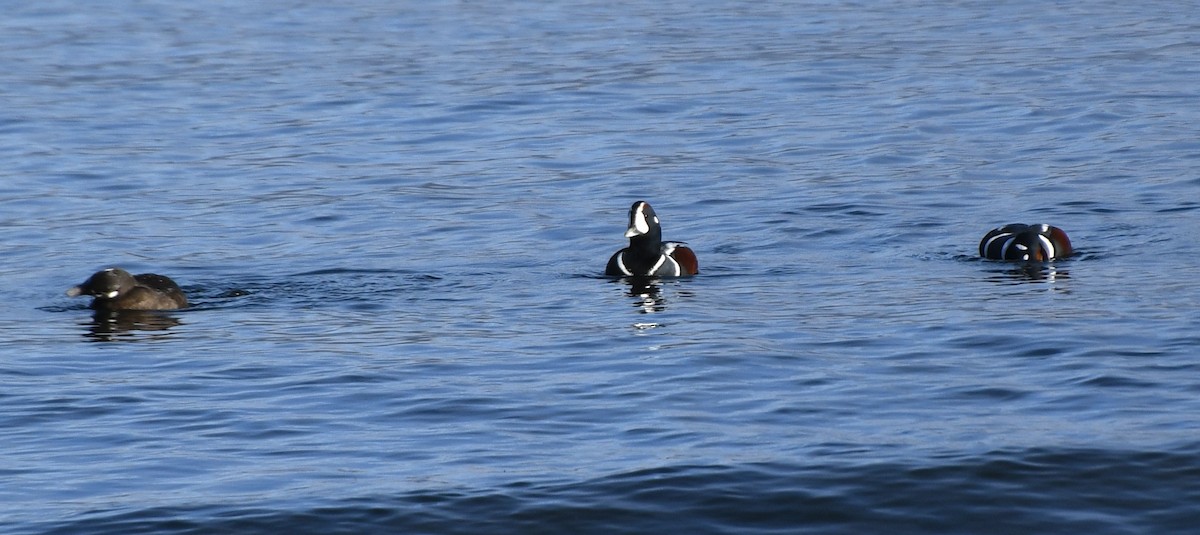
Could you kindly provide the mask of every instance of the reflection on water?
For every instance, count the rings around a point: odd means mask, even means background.
[[[99,342],[122,341],[140,341],[152,339],[163,338],[170,335],[172,328],[181,324],[180,320],[174,316],[160,311],[96,311],[90,322],[83,323],[89,327],[84,336],[90,340]]]
[[[3,532],[508,532],[642,533],[1105,532],[1187,533],[1200,515],[1200,396],[1195,396],[1197,205],[1195,43],[1200,11],[1169,2],[1051,2],[1039,13],[989,2],[560,2],[356,2],[351,10],[308,1],[282,11],[265,2],[107,2],[84,13],[69,1],[11,4],[0,22],[0,80],[8,112],[0,112],[6,305],[0,308],[1,442],[5,447]],[[667,235],[700,244],[706,274],[680,279],[600,279],[604,261],[620,243],[621,215],[636,197],[661,208]],[[97,315],[61,292],[102,261],[179,275],[193,304],[187,311]],[[1068,226],[1082,255],[1052,266],[979,260],[976,240],[997,221],[1047,220]]]
[[[625,295],[633,299],[631,303],[642,314],[654,314],[662,312],[667,309],[669,301],[664,295],[662,289],[663,280],[656,277],[623,277],[613,282],[627,285]],[[639,321],[632,324],[635,329],[642,331],[654,329],[663,325],[656,321]],[[685,291],[678,291],[677,295],[686,296],[691,294]]]
[[[633,306],[639,308],[642,313],[649,314],[664,311],[667,304],[665,299],[662,295],[659,278],[654,277],[623,277],[618,281],[629,286],[626,295],[634,299]]]
[[[996,270],[994,274],[990,279],[996,282],[1012,283],[1035,282],[1051,282],[1064,281],[1070,278],[1069,270],[1051,263],[1037,263],[1031,262],[1009,265],[1000,270]]]

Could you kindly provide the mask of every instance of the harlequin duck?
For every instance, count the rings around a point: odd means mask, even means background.
[[[151,273],[134,275],[120,268],[110,268],[95,273],[85,282],[66,291],[66,295],[71,296],[88,295],[96,297],[91,305],[92,309],[113,311],[126,310],[168,310],[184,308],[188,305],[187,298],[177,284],[168,277]]]
[[[1069,257],[1073,251],[1070,240],[1065,232],[1060,228],[1044,224],[1029,225],[1021,224],[1010,224],[992,230],[985,235],[979,245],[980,256],[988,259],[1044,262]]]
[[[610,258],[605,271],[606,275],[615,276],[685,276],[699,273],[697,257],[694,252],[682,242],[663,242],[661,238],[662,233],[659,219],[650,205],[644,201],[636,201],[629,210],[629,227],[625,234],[630,241],[629,246],[617,252]]]

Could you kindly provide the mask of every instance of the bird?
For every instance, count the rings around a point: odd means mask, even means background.
[[[97,310],[113,311],[132,310],[171,310],[185,308],[189,305],[186,296],[177,284],[168,277],[151,273],[133,275],[123,269],[112,267],[95,273],[84,282],[67,290],[66,295],[73,297],[84,295],[95,297],[90,307]]]
[[[990,231],[982,239],[979,246],[979,255],[987,259],[1041,262],[1065,258],[1073,253],[1072,245],[1065,231],[1060,228],[1046,224],[1027,225],[1023,224],[1008,224]]]
[[[629,226],[624,235],[629,239],[629,246],[614,253],[607,263],[605,274],[611,276],[645,276],[668,277],[689,276],[699,273],[698,261],[694,251],[683,242],[662,241],[662,232],[659,218],[649,203],[640,200],[633,203],[629,211]]]

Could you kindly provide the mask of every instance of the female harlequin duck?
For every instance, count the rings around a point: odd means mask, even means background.
[[[629,246],[617,252],[610,258],[605,271],[606,275],[615,276],[685,276],[699,273],[697,257],[691,249],[681,242],[663,242],[661,238],[661,228],[659,219],[650,205],[644,201],[636,201],[629,210],[629,227],[625,234],[630,241]]]
[[[992,230],[985,235],[979,245],[980,255],[985,258],[999,260],[1035,261],[1041,262],[1069,257],[1073,251],[1068,235],[1060,228],[1044,224],[1029,225],[1019,224],[1010,224]]]
[[[95,297],[91,307],[98,310],[114,311],[127,310],[170,310],[184,308],[188,305],[187,298],[177,284],[168,277],[155,274],[146,274],[132,275],[121,268],[110,268],[95,273],[85,282],[68,290],[66,294],[70,296],[89,295]]]

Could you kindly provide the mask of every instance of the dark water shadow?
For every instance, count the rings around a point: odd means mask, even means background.
[[[87,329],[83,336],[90,341],[99,342],[134,342],[166,338],[172,334],[172,330],[183,323],[177,315],[177,311],[111,311],[101,310],[95,312],[89,322],[83,322]]]
[[[385,310],[389,301],[423,290],[445,291],[454,290],[453,285],[439,277],[394,270],[326,269],[275,277],[246,277],[235,281],[221,280],[210,284],[203,282],[182,286],[190,304],[186,309],[163,311],[94,311],[88,320],[79,322],[85,329],[83,336],[90,341],[139,341],[165,338],[175,333],[175,328],[183,324],[182,318],[187,314],[218,311],[276,308],[281,310],[323,308],[340,308],[350,310]],[[67,304],[38,307],[43,311],[76,313],[91,309],[87,303],[73,301]]]
[[[615,281],[627,286],[624,294],[632,299],[632,305],[645,315],[664,311],[667,307],[667,301],[662,294],[661,280],[654,277],[623,277]]]
[[[624,295],[631,299],[631,306],[637,309],[644,314],[651,314],[665,311],[672,301],[663,293],[663,288],[668,285],[674,286],[687,279],[664,279],[656,277],[603,277],[613,284],[624,286]],[[691,294],[686,290],[680,289],[674,295],[679,296],[686,296]]]
[[[270,277],[263,276],[243,277],[236,281],[221,281],[212,285],[200,284],[184,288],[191,302],[188,310],[199,311],[235,309],[276,308],[281,310],[324,308],[342,308],[352,310],[384,310],[392,299],[430,289],[445,291],[454,285],[437,276],[417,274],[402,270],[331,268]]]
[[[1070,280],[1070,273],[1063,264],[1052,262],[1028,262],[1024,263],[1003,264],[998,268],[991,270],[991,274],[987,279],[994,282],[1019,283],[1024,282],[1054,282]]]
[[[1026,262],[985,259],[974,255],[959,254],[950,257],[954,260],[962,262],[977,262],[984,265],[988,274],[985,279],[991,282],[1006,283],[1049,283],[1065,281],[1071,278],[1069,267],[1073,262],[1086,261],[1094,259],[1094,255],[1077,253],[1067,258],[1045,262]]]
[[[397,494],[338,497],[319,502],[209,503],[91,511],[72,519],[49,519],[30,526],[28,533],[122,535],[133,532],[167,534],[231,533],[283,533],[300,534],[359,533],[518,534],[773,533],[840,534],[877,533],[935,534],[950,533],[997,534],[1026,533],[1191,533],[1200,510],[1194,498],[1200,491],[1200,463],[1192,443],[1168,452],[1090,448],[1051,448],[998,450],[969,455],[947,454],[914,461],[887,460],[857,463],[844,449],[858,445],[830,443],[822,447],[848,459],[806,463],[668,464],[579,480],[523,481],[484,487],[418,488]]]

